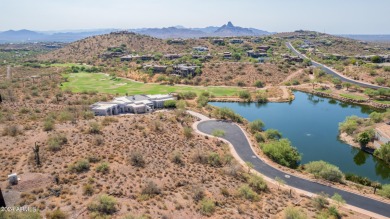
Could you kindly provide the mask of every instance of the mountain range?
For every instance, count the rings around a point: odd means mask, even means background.
[[[128,29],[128,31],[164,39],[169,38],[188,38],[211,37],[224,37],[247,36],[255,36],[268,35],[273,33],[253,28],[246,28],[235,26],[230,22],[220,27],[213,27],[213,26],[202,28],[187,28],[180,26],[161,28],[150,28]],[[40,32],[28,30],[18,30],[20,31],[9,30],[4,32],[0,32],[0,43],[21,42],[72,42],[91,36],[104,34],[120,30],[118,29],[102,29],[100,30],[93,30],[58,32]]]

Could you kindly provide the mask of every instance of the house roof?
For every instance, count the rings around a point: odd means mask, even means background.
[[[385,137],[389,139],[390,139],[390,125],[389,125],[385,123],[383,124],[382,124],[376,127],[376,131],[380,132]]]

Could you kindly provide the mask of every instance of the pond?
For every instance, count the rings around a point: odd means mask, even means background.
[[[249,121],[260,119],[265,123],[265,129],[271,128],[279,130],[285,138],[289,139],[302,155],[302,165],[311,161],[323,160],[337,166],[345,173],[353,173],[383,183],[390,183],[390,167],[382,161],[369,154],[351,146],[341,141],[338,137],[338,124],[343,121],[348,116],[354,115],[366,118],[373,110],[367,107],[349,104],[334,100],[300,92],[294,92],[295,100],[289,103],[264,103],[266,104],[252,103],[211,102],[208,104],[219,107],[226,107],[230,108],[245,118]]]

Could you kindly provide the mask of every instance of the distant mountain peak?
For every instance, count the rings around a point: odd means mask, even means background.
[[[229,28],[234,28],[234,26],[231,21],[229,21],[226,26]]]

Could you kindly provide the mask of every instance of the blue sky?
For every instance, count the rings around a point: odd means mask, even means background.
[[[230,21],[235,25],[245,27],[253,27],[267,31],[284,32],[301,29],[319,31],[334,34],[390,34],[390,27],[388,23],[390,19],[390,0],[261,0],[1,0],[0,9],[0,31],[12,29],[54,30],[113,28],[125,29],[147,27],[165,27],[179,25],[190,27],[220,26]]]

